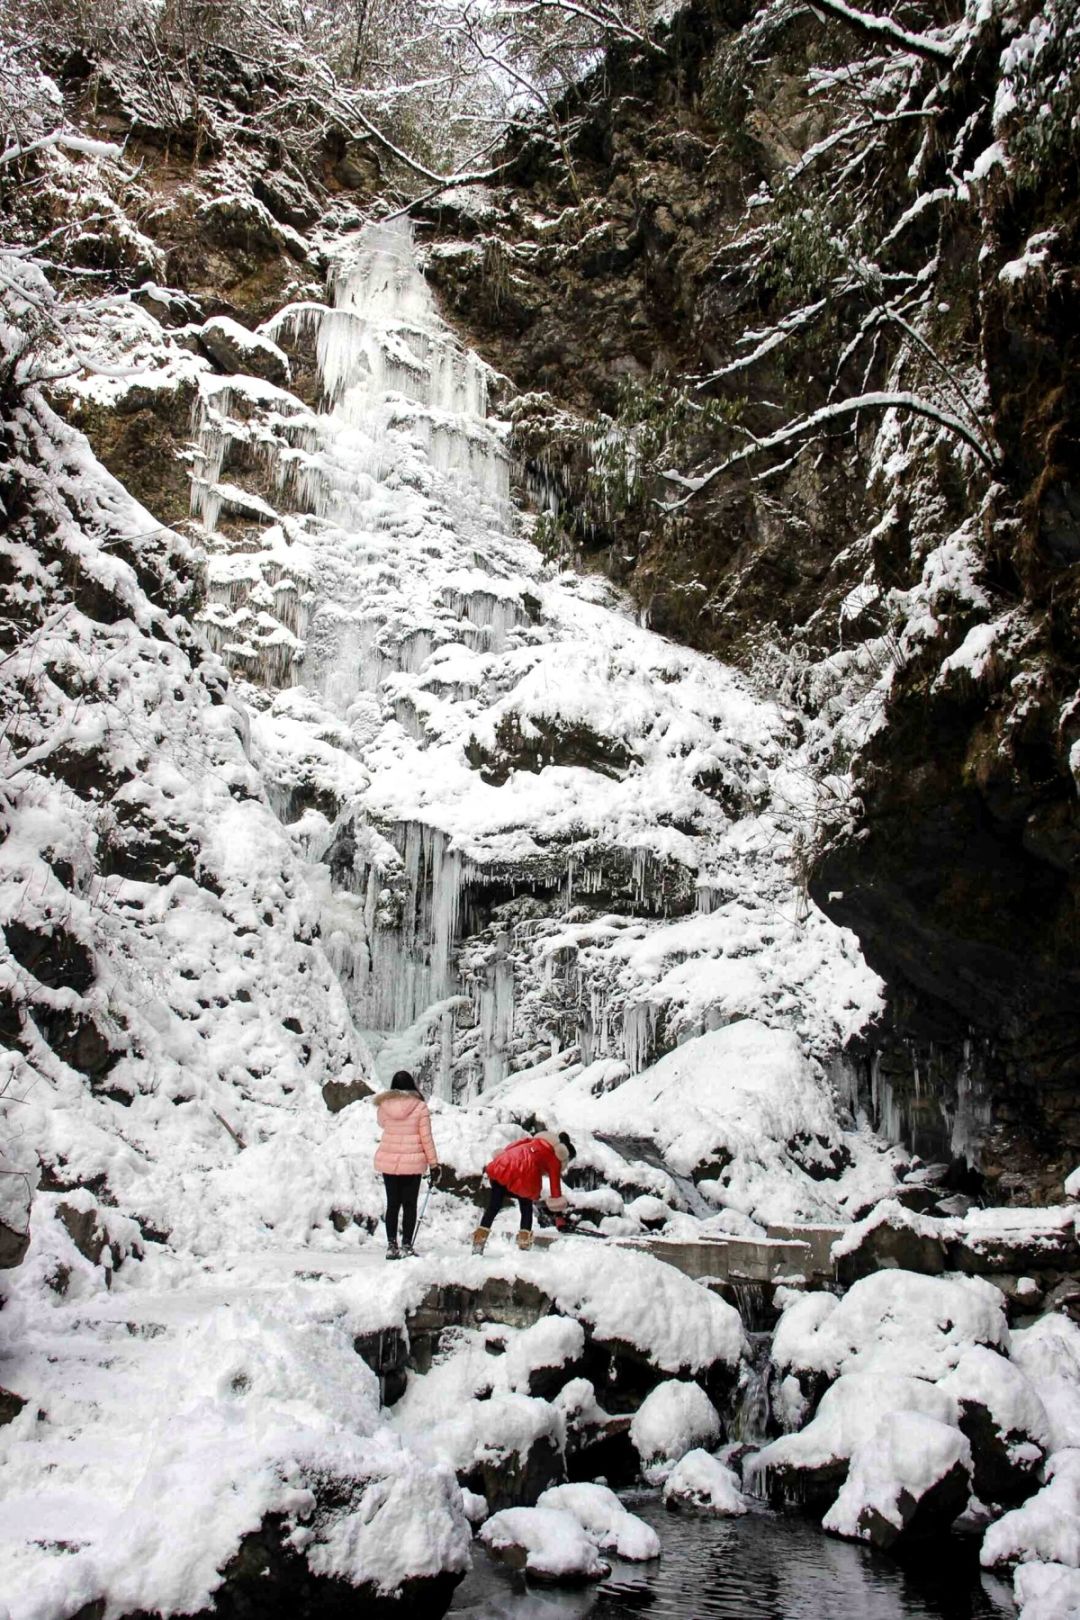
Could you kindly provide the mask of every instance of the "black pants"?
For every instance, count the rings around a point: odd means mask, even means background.
[[[401,1239],[404,1246],[408,1246],[412,1240],[415,1228],[418,1197],[421,1180],[421,1175],[407,1175],[387,1174],[383,1176],[386,1192],[386,1209],[385,1222],[388,1241],[391,1245],[397,1244],[398,1219],[401,1214]]]
[[[503,1184],[492,1180],[489,1200],[482,1219],[483,1228],[490,1229],[497,1214],[507,1200],[513,1196]],[[533,1226],[533,1201],[524,1197],[517,1197],[520,1214],[520,1225],[522,1231],[531,1231]]]

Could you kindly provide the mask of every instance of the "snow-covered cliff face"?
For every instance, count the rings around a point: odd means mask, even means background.
[[[370,226],[338,252],[331,276],[334,303],[287,306],[251,343],[276,343],[298,368],[315,358],[321,409],[255,378],[202,376],[193,505],[209,549],[209,599],[200,618],[252,707],[252,756],[322,895],[321,934],[358,1024],[388,1063],[425,1066],[445,1097],[469,1098],[517,1068],[607,1060],[632,1073],[684,1036],[750,1015],[797,1030],[814,1057],[828,1061],[877,1008],[877,986],[848,934],[830,925],[799,888],[799,839],[812,794],[790,714],[755,695],[743,677],[644,628],[606,582],[553,568],[528,539],[532,520],[512,508],[505,424],[487,414],[491,374],[443,325],[415,261],[408,226]]]
[[[318,942],[318,914],[295,850],[268,803],[250,753],[247,717],[231,698],[222,666],[193,635],[183,615],[196,556],[186,540],[161,528],[95,461],[84,441],[33,391],[10,400],[5,435],[2,631],[4,639],[3,840],[0,846],[0,1102],[5,1190],[41,1173],[43,1190],[93,1189],[118,1215],[118,1243],[126,1253],[142,1234],[210,1242],[234,1222],[240,1197],[230,1181],[238,1153],[324,1109],[322,1083],[359,1080],[368,1065],[328,958]],[[189,1196],[192,1175],[221,1173],[215,1211]]]

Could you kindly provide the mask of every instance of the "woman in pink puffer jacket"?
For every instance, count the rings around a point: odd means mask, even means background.
[[[383,1133],[374,1160],[375,1170],[383,1175],[386,1192],[386,1229],[388,1242],[387,1257],[393,1259],[411,1255],[420,1181],[425,1169],[429,1170],[432,1182],[437,1179],[438,1159],[432,1135],[429,1110],[416,1088],[412,1075],[402,1069],[393,1075],[390,1090],[374,1096],[378,1120]],[[401,1218],[401,1248],[397,1242],[399,1213]]]

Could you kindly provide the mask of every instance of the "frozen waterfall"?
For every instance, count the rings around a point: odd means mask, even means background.
[[[328,279],[332,302],[290,304],[262,330],[291,366],[294,392],[253,377],[204,375],[196,408],[192,506],[209,554],[205,633],[242,683],[256,764],[323,892],[321,934],[356,1021],[389,1062],[422,1070],[445,1097],[469,1098],[536,1064],[608,1063],[610,1080],[645,1067],[674,1040],[772,1009],[820,1030],[823,1048],[838,1038],[831,983],[850,981],[859,1008],[873,995],[838,930],[800,913],[785,852],[788,830],[775,804],[797,807],[806,773],[773,792],[791,745],[786,718],[733,671],[649,632],[602,577],[559,570],[530,543],[530,519],[511,504],[507,424],[487,415],[492,372],[443,323],[419,267],[409,224],[369,225],[339,250]]]

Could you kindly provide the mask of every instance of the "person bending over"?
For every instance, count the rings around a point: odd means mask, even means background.
[[[382,1134],[373,1162],[376,1170],[382,1174],[386,1191],[385,1225],[388,1243],[387,1259],[396,1259],[414,1255],[412,1245],[421,1177],[426,1168],[433,1184],[438,1180],[439,1162],[432,1135],[429,1110],[410,1073],[401,1069],[393,1075],[390,1089],[373,1097]],[[397,1244],[399,1215],[401,1222],[401,1247]]]
[[[517,1198],[520,1214],[520,1229],[517,1236],[518,1248],[527,1249],[532,1247],[533,1203],[541,1195],[544,1177],[548,1179],[550,1191],[546,1203],[551,1210],[565,1209],[568,1203],[561,1190],[561,1172],[575,1155],[573,1144],[566,1133],[540,1132],[536,1136],[522,1138],[501,1150],[485,1167],[491,1189],[481,1225],[473,1233],[473,1253],[483,1253],[495,1216],[509,1197]]]

